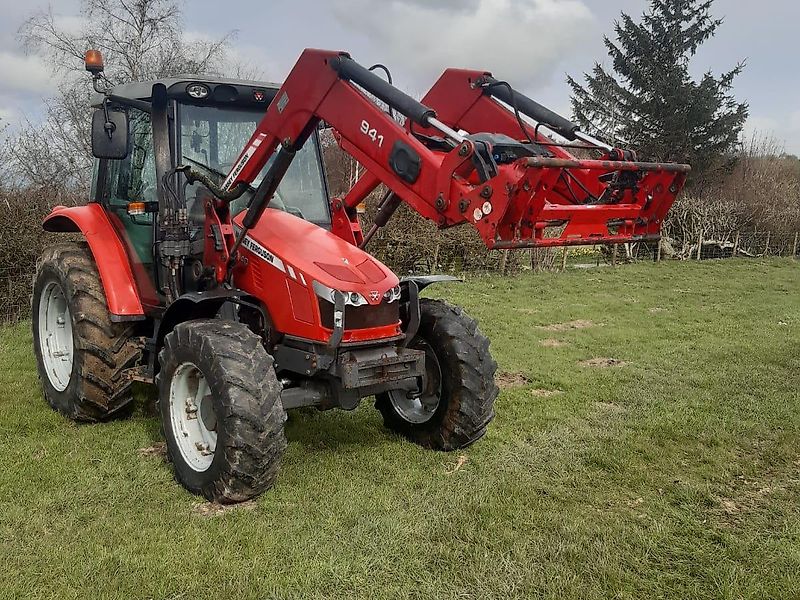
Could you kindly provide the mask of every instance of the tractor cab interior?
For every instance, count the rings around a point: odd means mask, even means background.
[[[188,104],[180,103],[178,107],[180,126],[177,163],[199,168],[221,183],[255,130],[263,115],[263,110],[244,109],[236,107]],[[270,204],[271,208],[282,210],[329,229],[331,220],[318,140],[316,136],[312,136],[298,153]],[[196,182],[185,187],[184,196],[191,224],[201,229],[204,219],[203,200],[211,194],[202,184]],[[271,165],[269,162],[250,189],[231,204],[231,211],[234,215],[246,209],[253,192]]]

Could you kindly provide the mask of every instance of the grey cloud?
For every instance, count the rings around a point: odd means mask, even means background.
[[[445,67],[466,67],[491,70],[498,76],[512,81],[520,87],[530,86],[550,79],[564,55],[575,51],[580,44],[580,33],[593,23],[591,11],[583,0],[475,0],[448,11],[441,3],[426,3],[419,0],[393,0],[375,11],[375,3],[370,0],[334,0],[331,6],[333,14],[342,26],[363,35],[386,55],[386,60],[398,67],[416,83],[428,87]],[[446,6],[456,3],[447,1]]]

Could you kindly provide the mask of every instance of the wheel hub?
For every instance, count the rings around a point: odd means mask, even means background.
[[[74,348],[72,332],[72,323],[67,301],[61,285],[54,281],[49,281],[40,295],[38,310],[38,325],[39,349],[45,372],[50,383],[56,391],[62,392],[68,387],[72,372]]]
[[[199,472],[205,471],[211,466],[217,443],[217,421],[213,406],[213,397],[206,379],[201,370],[192,362],[184,362],[176,368],[170,384],[169,397],[172,431],[179,450],[186,463],[193,469]]]
[[[421,424],[430,420],[440,405],[442,379],[441,368],[432,347],[426,342],[421,339],[414,343],[414,348],[425,351],[425,364],[426,372],[419,390],[408,392],[404,390],[392,390],[388,392],[390,401],[394,408],[401,417],[410,423]]]

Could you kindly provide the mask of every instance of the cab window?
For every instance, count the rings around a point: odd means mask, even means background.
[[[207,170],[221,182],[227,175],[263,116],[263,110],[238,109],[209,106],[180,105],[180,146],[181,162]],[[330,227],[330,213],[317,140],[316,136],[311,136],[304,146],[297,154],[270,204],[270,208],[278,208],[324,227]],[[202,196],[208,193],[199,183],[186,189],[186,200],[191,222],[203,222]],[[231,204],[232,212],[237,213],[245,209],[252,195],[250,191]],[[253,183],[253,187],[257,187],[270,165],[269,161]]]

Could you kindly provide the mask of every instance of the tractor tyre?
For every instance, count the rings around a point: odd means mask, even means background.
[[[276,377],[272,358],[262,346],[261,339],[242,324],[221,319],[189,321],[179,324],[165,337],[164,346],[159,355],[160,371],[157,377],[159,408],[168,456],[173,464],[176,479],[191,492],[202,495],[210,501],[224,504],[245,501],[267,490],[274,484],[287,443],[284,433],[286,415],[280,396],[282,388]]]
[[[37,264],[32,300],[32,330],[39,377],[43,388],[44,397],[53,409],[76,421],[95,422],[128,415],[133,408],[132,381],[124,377],[124,370],[136,365],[141,357],[141,350],[133,340],[134,330],[131,324],[113,322],[108,311],[106,298],[92,254],[85,243],[62,243],[45,249]]]
[[[489,340],[480,332],[475,321],[460,308],[438,300],[420,299],[420,327],[408,347],[426,351],[426,368],[425,389],[418,394],[409,394],[401,389],[376,395],[376,407],[382,414],[385,426],[426,448],[449,451],[468,446],[483,436],[494,415],[494,403],[499,391],[494,379],[497,366],[489,351]]]

